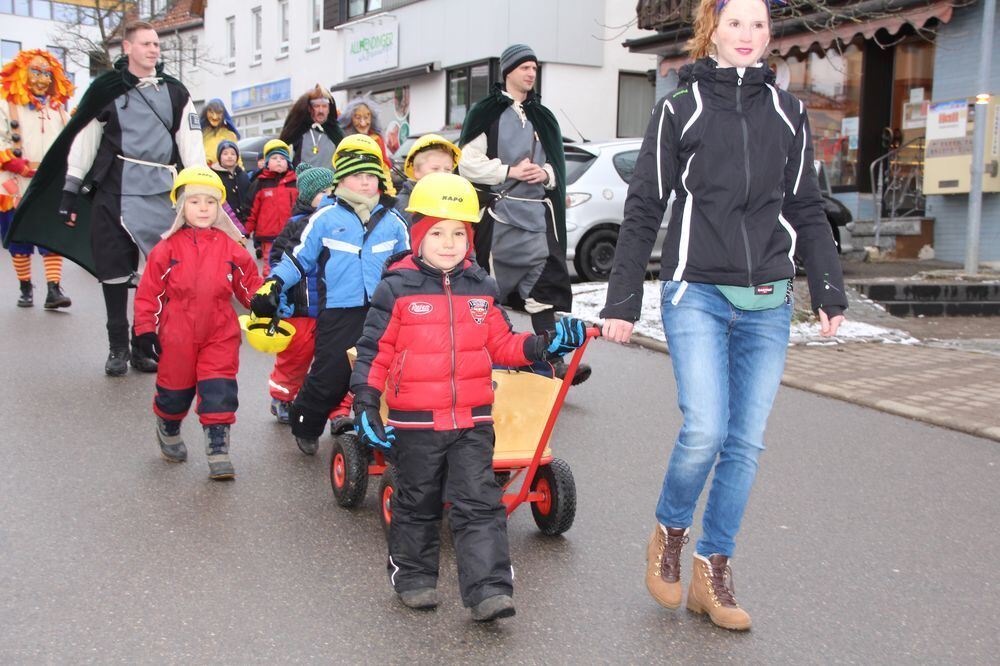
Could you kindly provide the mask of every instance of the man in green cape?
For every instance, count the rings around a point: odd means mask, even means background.
[[[498,84],[492,93],[473,107],[466,117],[459,142],[462,152],[458,172],[476,185],[484,209],[481,221],[476,226],[474,239],[477,261],[495,276],[503,303],[530,313],[535,333],[554,330],[556,311],[571,312],[572,292],[566,263],[565,164],[561,130],[553,114],[544,106],[533,89],[539,61],[528,45],[516,44],[507,48],[500,57],[502,84]],[[578,384],[587,379],[592,370],[582,363],[572,383]],[[559,362],[556,366],[557,377],[565,376],[566,365]]]
[[[175,218],[169,198],[175,172],[182,167],[206,164],[198,115],[184,86],[174,78],[163,75],[158,36],[150,23],[136,21],[126,26],[123,36],[124,56],[114,63],[114,70],[97,77],[85,93],[73,117],[43,159],[3,243],[31,243],[53,250],[82,266],[101,280],[108,317],[107,328],[110,350],[104,372],[111,376],[125,375],[129,361],[139,371],[156,372],[156,361],[143,355],[133,344],[129,351],[128,289],[135,281],[140,252],[146,256]]]

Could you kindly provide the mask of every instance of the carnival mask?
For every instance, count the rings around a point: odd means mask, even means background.
[[[221,111],[216,110],[212,108],[206,109],[206,117],[211,127],[218,128],[222,122],[223,114]]]
[[[53,75],[52,68],[44,58],[36,57],[30,62],[27,74],[27,82],[30,92],[36,97],[44,97],[48,95],[53,79]]]
[[[368,134],[372,123],[372,112],[366,105],[359,105],[354,111],[352,115],[352,124],[355,131],[360,134]]]

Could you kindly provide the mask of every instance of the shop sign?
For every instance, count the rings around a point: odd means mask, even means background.
[[[352,25],[346,31],[344,64],[346,77],[353,77],[369,73],[398,67],[399,41],[399,27],[398,22],[386,20],[375,20]]]
[[[939,102],[930,104],[928,111],[926,137],[928,141],[939,139],[964,138],[967,132],[968,104],[966,100],[955,100],[953,101]]]
[[[231,110],[235,112],[290,101],[291,97],[291,78],[264,83],[244,88],[233,90],[231,94]]]

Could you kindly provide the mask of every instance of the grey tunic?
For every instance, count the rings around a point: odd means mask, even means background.
[[[495,219],[491,255],[492,272],[498,284],[502,301],[516,290],[522,299],[527,299],[543,270],[548,253],[547,239],[545,234],[547,221],[544,186],[509,178],[504,183],[491,187],[494,193],[501,195],[489,212]],[[523,121],[512,106],[501,113],[497,133],[497,156],[503,164],[514,166],[530,155],[533,163],[540,166],[546,163],[546,155],[530,121]]]
[[[114,100],[121,132],[121,153],[123,157],[158,164],[172,164],[174,141],[168,126],[173,123],[174,111],[167,85],[161,85],[158,89],[152,86],[132,90]],[[143,254],[147,255],[160,239],[160,234],[170,228],[175,216],[167,196],[172,187],[174,174],[170,169],[130,161],[126,159],[122,167],[121,186],[121,222]],[[148,100],[149,106],[139,95]]]
[[[313,126],[306,131],[302,136],[300,162],[306,163],[312,166],[330,168],[332,167],[332,159],[337,145],[328,137],[324,131]]]

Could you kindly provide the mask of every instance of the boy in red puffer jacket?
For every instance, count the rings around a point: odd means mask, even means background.
[[[472,247],[472,223],[479,220],[478,200],[472,184],[456,174],[433,173],[420,180],[413,189],[407,211],[412,213],[411,252],[394,256],[373,295],[351,380],[356,428],[362,441],[387,450],[398,476],[388,537],[390,579],[402,603],[412,609],[436,608],[440,519],[445,501],[449,502],[462,598],[476,621],[489,621],[514,615],[512,573],[506,530],[506,513],[493,472],[492,364],[519,366],[560,357],[581,345],[585,335],[583,321],[563,318],[550,335],[516,334],[498,302],[497,283],[468,257]],[[379,410],[383,391],[389,408],[387,428],[383,425]]]
[[[292,212],[298,195],[295,172],[289,169],[291,149],[285,142],[275,139],[268,142],[263,149],[265,167],[256,174],[250,186],[248,197],[253,203],[245,224],[247,235],[253,235],[256,243],[260,246],[264,259],[262,276],[267,277],[270,272],[268,258],[275,238],[281,233]]]

